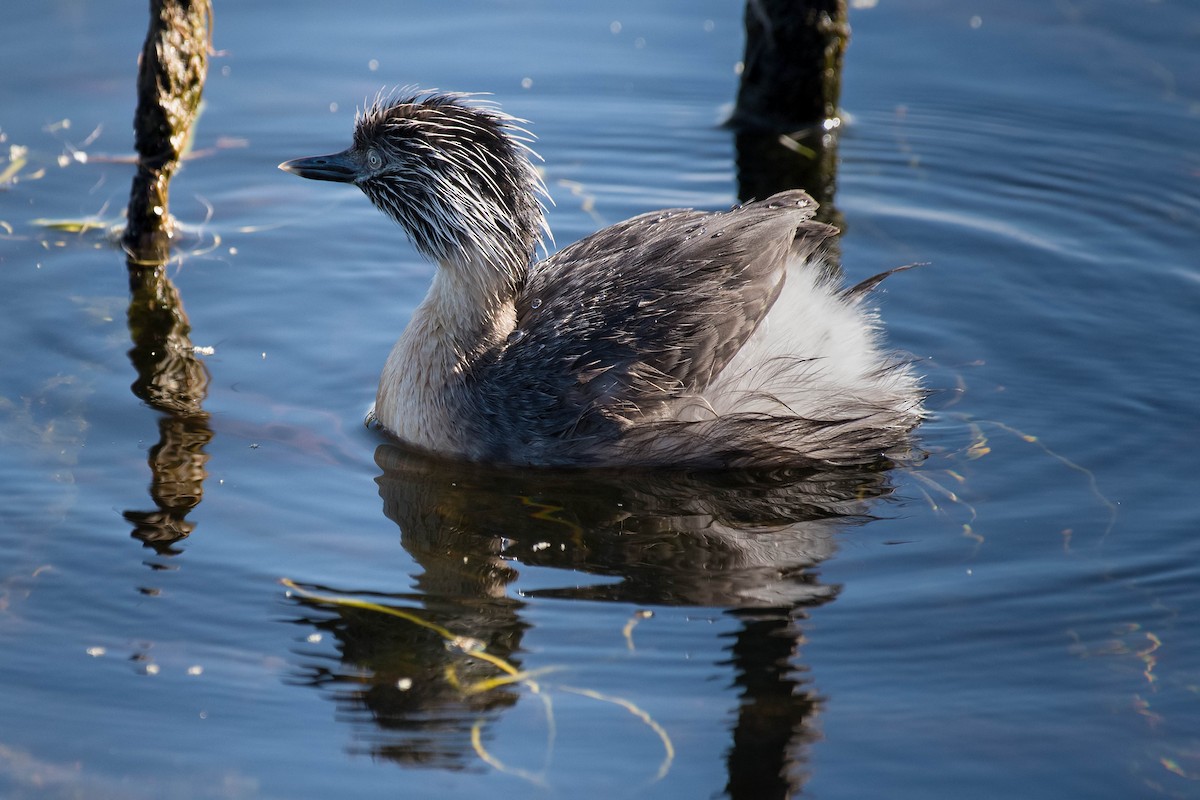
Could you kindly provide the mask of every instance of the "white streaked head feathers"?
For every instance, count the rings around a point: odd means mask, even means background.
[[[490,268],[519,280],[540,245],[544,251],[549,232],[541,200],[549,198],[543,180],[530,159],[539,158],[529,145],[534,138],[522,121],[503,112],[493,103],[473,94],[406,88],[381,93],[355,115],[354,149],[364,167],[356,182],[379,208],[402,225],[418,249],[437,262],[469,269]]]

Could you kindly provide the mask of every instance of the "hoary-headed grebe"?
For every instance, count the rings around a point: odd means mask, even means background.
[[[287,161],[279,167],[306,178],[353,183],[406,231],[415,248],[437,264],[430,290],[391,352],[382,373],[373,415],[387,431],[410,445],[453,458],[523,465],[737,467],[866,463],[903,448],[922,415],[922,391],[910,366],[881,349],[877,318],[862,302],[881,275],[844,290],[824,247],[837,230],[812,219],[817,205],[803,190],[787,191],[722,212],[675,209],[647,213],[601,230],[538,262],[535,252],[548,230],[540,198],[546,194],[520,121],[464,94],[420,92],[379,98],[357,116],[352,147],[338,154]]]

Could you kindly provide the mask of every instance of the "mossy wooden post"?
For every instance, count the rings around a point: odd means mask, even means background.
[[[837,117],[843,58],[849,35],[846,0],[748,0],[745,11],[746,43],[734,121],[737,127],[789,131],[819,124]]]
[[[209,0],[151,0],[149,28],[140,58],[137,82],[138,102],[134,123],[138,168],[132,184],[124,242],[132,263],[161,264],[167,260],[172,229],[168,203],[168,186],[184,149],[199,107],[207,68],[211,6]]]
[[[736,108],[729,124],[737,130],[739,196],[744,200],[762,198],[785,188],[805,188],[822,204],[823,218],[830,219],[835,180],[838,115],[843,60],[850,33],[846,0],[747,0],[745,12],[746,43]]]

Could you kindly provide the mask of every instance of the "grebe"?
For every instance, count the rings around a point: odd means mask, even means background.
[[[352,146],[337,154],[286,161],[279,168],[302,177],[355,184],[406,232],[415,248],[438,265],[430,289],[386,360],[373,415],[386,430],[407,444],[448,457],[501,464],[579,466],[669,466],[708,468],[869,463],[902,449],[922,415],[922,389],[909,364],[881,350],[877,318],[862,301],[886,273],[844,290],[824,253],[837,229],[813,220],[816,204],[803,190],[787,191],[722,212],[675,209],[647,213],[608,227],[538,262],[534,256],[549,232],[540,199],[547,196],[521,121],[470,95],[425,91],[380,97],[356,116]]]

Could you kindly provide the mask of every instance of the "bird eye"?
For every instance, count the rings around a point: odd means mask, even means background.
[[[370,169],[376,170],[382,167],[383,163],[383,159],[376,150],[373,149],[368,151],[367,156],[367,164]]]

